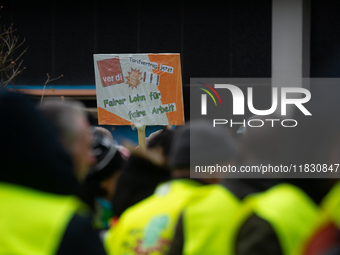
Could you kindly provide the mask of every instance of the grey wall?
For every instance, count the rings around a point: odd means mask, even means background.
[[[64,78],[57,81],[56,84],[74,85],[94,84],[94,76],[92,54],[97,53],[147,53],[168,52],[181,53],[182,65],[183,83],[188,84],[191,77],[271,77],[271,1],[245,1],[231,0],[222,2],[216,1],[207,1],[203,4],[191,4],[189,0],[184,3],[180,1],[82,1],[80,5],[77,1],[30,1],[8,0],[3,3],[1,23],[12,21],[17,29],[20,36],[26,38],[26,45],[30,47],[24,57],[27,70],[17,79],[16,84],[40,85],[44,83],[46,71],[54,77],[64,73]]]
[[[0,12],[2,25],[13,22],[18,34],[22,38],[26,38],[25,45],[30,47],[24,57],[24,64],[27,69],[15,82],[16,84],[41,85],[45,82],[47,71],[53,77],[63,74],[63,78],[56,81],[52,85],[94,85],[93,53],[153,53],[168,52],[181,53],[184,100],[187,120],[189,116],[187,107],[189,99],[188,86],[191,77],[271,77],[272,1],[268,0],[255,1],[245,0],[206,1],[193,4],[189,1],[109,1],[105,0],[91,1],[42,1],[5,0],[0,3],[4,7]],[[311,0],[310,77],[339,77],[340,63],[340,32],[340,8],[335,0],[316,1]],[[258,99],[255,104],[258,108],[270,106],[270,88],[263,87],[257,91]]]

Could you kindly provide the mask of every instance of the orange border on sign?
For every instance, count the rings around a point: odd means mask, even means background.
[[[135,125],[135,124],[124,119],[119,116],[112,113],[100,107],[97,107],[98,113],[98,123],[101,125],[112,125],[112,121],[114,123],[121,123],[116,125],[120,125]]]
[[[161,94],[161,101],[163,105],[174,103],[176,104],[176,111],[166,113],[169,125],[184,125],[184,112],[183,99],[182,82],[181,75],[180,54],[147,54],[149,58],[150,62],[158,63],[158,69],[161,64],[173,67],[174,73],[169,73],[158,70],[153,70],[154,74],[160,75],[160,82],[158,88]],[[98,123],[101,125],[135,125],[135,124],[104,109],[98,106]],[[137,56],[140,54],[133,54]]]
[[[157,86],[161,94],[161,100],[162,104],[176,103],[176,111],[166,113],[170,125],[184,125],[184,114],[182,84],[181,76],[180,55],[178,54],[148,54],[150,61],[156,63],[165,65],[170,66],[174,68],[174,72],[173,74],[157,70],[152,70],[156,74],[161,75],[160,84]],[[170,85],[175,84],[175,87]]]

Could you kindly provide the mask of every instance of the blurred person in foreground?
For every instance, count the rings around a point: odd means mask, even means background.
[[[296,253],[313,232],[318,221],[322,210],[324,200],[332,189],[337,177],[327,174],[314,178],[305,173],[305,175],[290,179],[277,175],[272,177],[277,178],[281,177],[280,183],[261,193],[248,195],[244,200],[243,208],[233,226],[235,228],[234,247],[231,253],[239,255],[248,254],[271,254],[283,254],[288,255]],[[293,128],[282,128],[275,129],[275,135],[281,140],[279,154],[277,158],[277,164],[303,166],[331,164],[337,162],[337,151],[339,151],[339,120],[334,121],[332,126],[327,126],[323,124],[339,115],[334,112],[336,101],[322,96],[324,87],[321,91],[312,91],[312,101],[305,105],[313,116],[304,116],[297,108],[293,117],[299,124]],[[261,142],[256,145],[260,147],[265,143]],[[253,156],[258,155],[254,149]]]
[[[313,119],[308,122],[304,123],[305,130],[299,141],[305,145],[304,147],[298,147],[291,152],[294,153],[301,148],[305,150],[299,152],[301,159],[300,163],[309,156],[323,159],[317,162],[309,161],[313,163],[326,164],[327,168],[326,174],[333,179],[328,179],[328,183],[335,183],[327,194],[320,199],[320,210],[318,218],[309,234],[294,255],[340,255],[340,184],[339,180],[340,174],[340,169],[338,169],[336,164],[340,164],[340,103],[338,98],[340,93],[339,84],[319,84],[315,82],[312,87],[311,93],[316,95],[314,101],[312,98],[310,107],[313,112]],[[314,144],[314,151],[309,147]],[[321,189],[314,184],[314,189]]]
[[[224,228],[228,222],[228,216],[234,212],[238,205],[237,199],[220,185],[215,185],[216,179],[205,176],[201,179],[190,179],[190,147],[194,146],[203,156],[198,159],[208,164],[225,163],[232,159],[235,151],[235,145],[233,140],[223,128],[212,128],[206,121],[193,121],[177,129],[171,145],[169,157],[172,180],[158,186],[153,195],[140,202],[126,210],[119,219],[118,224],[109,230],[105,243],[109,254],[167,254],[172,244],[178,220],[190,203],[190,209],[183,217],[183,224],[185,229],[189,228],[189,232],[184,233],[189,235],[188,244],[184,249],[188,247],[196,252],[203,248],[207,252],[219,250],[221,242],[225,243],[224,232],[216,231],[215,227]],[[186,220],[188,214],[192,216],[192,220]],[[208,239],[211,233],[215,239]],[[214,209],[223,208],[215,213]],[[202,217],[206,217],[207,221],[202,221]],[[221,221],[221,215],[226,217]],[[210,227],[208,222],[213,223]],[[203,239],[194,238],[198,236]],[[217,233],[221,233],[222,237]]]
[[[122,171],[125,161],[122,157],[118,149],[114,144],[112,134],[107,129],[100,127],[92,127],[93,131],[93,138],[92,147],[97,160],[95,166],[91,167],[85,179],[80,192],[80,197],[94,210],[94,227],[99,230],[108,230],[113,214],[112,206],[111,202],[116,190],[117,181]]]
[[[119,217],[125,210],[153,194],[157,185],[170,179],[170,173],[168,165],[168,158],[171,144],[174,134],[174,130],[165,129],[157,131],[148,137],[146,147],[146,152],[156,158],[157,164],[156,164],[144,157],[140,157],[133,153],[128,160],[125,168],[117,183],[117,189],[113,201],[113,207],[115,216]]]
[[[0,254],[55,254],[60,255],[83,254],[105,254],[101,241],[93,229],[89,220],[80,209],[82,204],[76,196],[79,186],[73,172],[72,162],[57,139],[57,133],[50,123],[34,106],[26,96],[16,93],[2,92],[0,96],[0,165],[0,227],[1,231],[0,238]]]
[[[272,127],[271,125],[265,125],[262,127],[241,126],[237,132],[240,146],[237,155],[237,165],[241,166],[242,165],[250,166],[264,164],[279,165],[281,164],[280,159],[283,149],[281,145],[286,138],[281,137],[276,130],[281,128],[277,126]],[[241,201],[247,196],[251,194],[265,191],[275,185],[279,184],[281,180],[273,177],[271,178],[252,178],[251,174],[246,173],[242,178],[227,178],[222,181],[223,185],[237,196]],[[278,119],[278,116],[258,116],[254,115],[246,120],[259,119],[265,121],[265,119]]]
[[[88,122],[86,113],[84,110],[84,105],[78,101],[70,101],[72,100],[65,101],[53,99],[45,100],[39,108],[51,122],[57,130],[59,140],[64,147],[65,151],[69,154],[72,160],[74,172],[79,182],[83,182],[87,174],[90,167],[95,164],[96,160],[92,150],[92,136],[89,122]]]

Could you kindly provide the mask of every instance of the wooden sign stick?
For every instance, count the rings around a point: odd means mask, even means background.
[[[144,125],[142,126],[138,128],[137,127],[138,133],[138,140],[139,148],[144,151],[146,150],[146,143],[145,132],[145,128],[146,126]]]

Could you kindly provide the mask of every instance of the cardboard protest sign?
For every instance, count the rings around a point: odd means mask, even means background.
[[[180,125],[184,124],[184,117],[182,87],[181,75],[180,58],[180,54],[94,54],[94,61],[98,115],[99,125]]]

